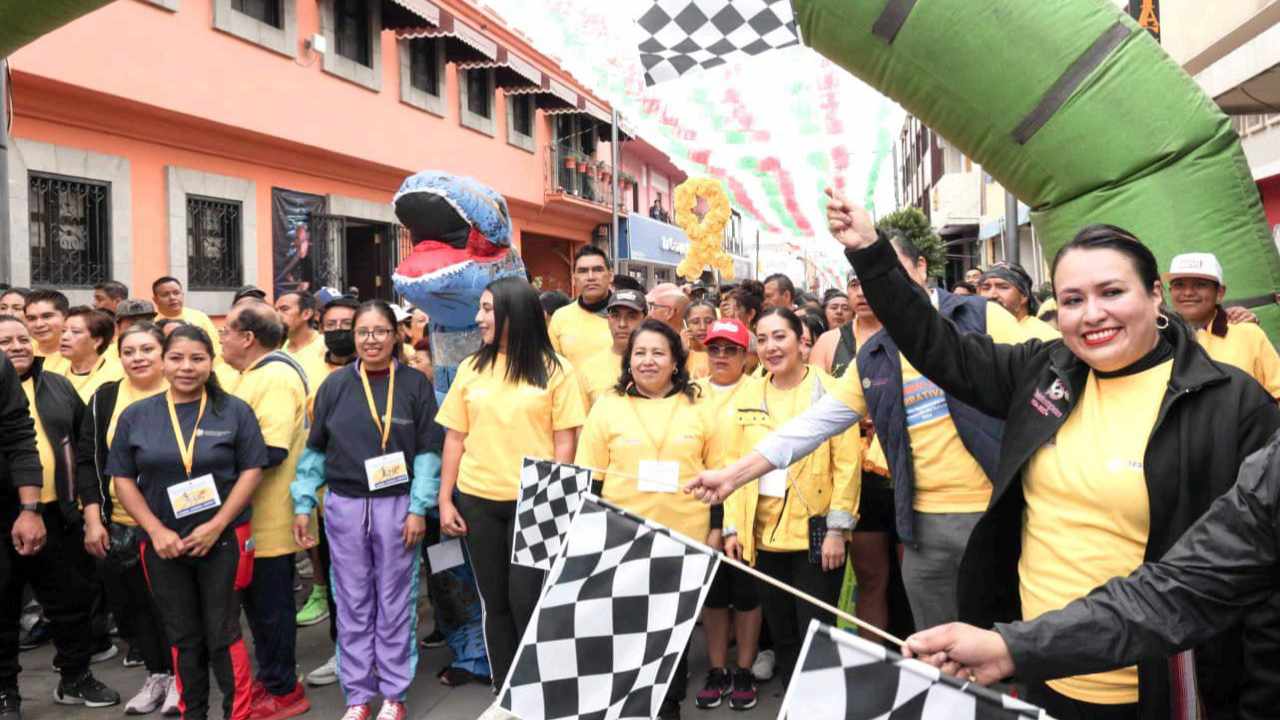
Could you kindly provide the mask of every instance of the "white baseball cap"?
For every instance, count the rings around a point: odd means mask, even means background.
[[[1172,259],[1169,272],[1165,276],[1166,282],[1179,278],[1200,278],[1214,281],[1220,285],[1223,285],[1223,273],[1221,265],[1215,255],[1211,253],[1184,253],[1176,256]]]

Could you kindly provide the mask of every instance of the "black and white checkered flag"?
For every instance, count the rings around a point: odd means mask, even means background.
[[[549,571],[572,519],[579,506],[582,494],[590,489],[591,471],[572,465],[525,457],[523,461],[520,495],[516,507],[511,563]]]
[[[780,711],[779,720],[966,720],[1051,720],[1044,711],[1009,696],[941,674],[937,669],[915,660],[907,660],[876,644],[815,620],[810,624],[797,666]]]
[[[790,0],[653,0],[652,5],[637,21],[644,35],[639,48],[647,86],[674,79],[696,68],[706,69],[771,50],[798,44],[800,39]]]
[[[579,718],[584,720],[645,719],[655,717],[677,663],[688,642],[719,561],[709,548],[661,527],[607,505],[587,493],[555,561],[500,695],[498,706],[524,720]]]

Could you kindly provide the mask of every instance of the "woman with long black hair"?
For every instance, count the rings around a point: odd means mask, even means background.
[[[419,547],[426,530],[425,515],[432,503],[439,470],[441,445],[433,387],[422,373],[401,363],[396,317],[385,301],[373,300],[362,303],[354,313],[354,334],[357,361],[332,372],[316,392],[311,432],[291,490],[294,502],[294,539],[304,549],[318,544],[310,534],[311,513],[317,505],[317,489],[325,483],[324,524],[331,560],[332,589],[337,613],[338,674],[347,703],[344,720],[369,720],[373,699],[383,696],[378,720],[403,720],[408,715],[404,702],[415,674]]]
[[[520,639],[536,605],[544,573],[509,563],[522,457],[572,462],[578,430],[585,418],[584,395],[568,361],[553,350],[537,291],[521,278],[505,278],[492,282],[481,295],[476,321],[483,335],[482,348],[461,364],[437,419],[447,430],[439,495],[441,530],[449,536],[465,537],[483,606],[485,637],[495,688],[503,684]]]
[[[133,403],[119,417],[106,466],[121,504],[147,535],[141,549],[143,568],[172,649],[183,717],[189,720],[205,720],[208,714],[209,670],[213,671],[222,692],[224,718],[246,720],[251,708],[250,660],[240,633],[240,595],[252,579],[253,556],[249,503],[269,459],[256,416],[247,404],[222,390],[213,372],[214,344],[204,331],[191,325],[175,329],[162,346],[167,391]]]
[[[117,347],[125,378],[105,383],[89,398],[87,415],[80,428],[79,453],[82,458],[92,458],[92,463],[81,463],[77,478],[79,498],[83,506],[86,551],[102,560],[107,601],[133,651],[139,653],[148,674],[142,688],[126,705],[126,715],[145,715],[160,707],[177,712],[178,694],[172,663],[160,617],[142,569],[139,549],[145,534],[120,501],[112,477],[105,472],[110,447],[117,433],[120,416],[132,403],[166,392],[168,385],[164,374],[163,355],[164,335],[160,329],[149,322],[133,324],[118,337]]]

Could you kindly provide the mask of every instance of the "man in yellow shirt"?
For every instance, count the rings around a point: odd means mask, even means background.
[[[63,293],[50,289],[39,289],[31,292],[28,296],[24,312],[26,324],[34,342],[33,351],[36,357],[45,358],[43,366],[45,371],[64,375],[70,366],[69,360],[60,354],[60,343],[66,318],[69,311],[69,301]]]
[[[1233,324],[1221,304],[1226,292],[1221,265],[1213,253],[1186,253],[1174,257],[1165,279],[1168,284],[1173,307],[1180,317],[1196,330],[1197,340],[1213,360],[1238,367],[1256,379],[1274,397],[1280,400],[1280,357],[1264,332],[1256,325],[1248,322]]]
[[[296,635],[294,598],[294,554],[299,551],[292,534],[293,515],[290,488],[305,442],[307,388],[305,370],[287,354],[277,350],[284,340],[284,325],[271,307],[254,298],[234,306],[222,331],[225,362],[241,374],[233,393],[253,408],[268,447],[269,463],[253,496],[252,524],[255,553],[252,583],[245,594],[244,605],[253,637],[258,670],[253,697],[254,717],[288,718],[311,708],[296,674]]]
[[[1037,312],[1039,304],[1032,291],[1032,282],[1028,273],[1018,264],[1001,262],[994,265],[982,274],[978,286],[980,295],[999,304],[1012,314],[1019,324],[1029,336],[1048,342],[1062,337],[1059,332],[1038,317]]]
[[[217,330],[210,318],[204,312],[184,306],[185,295],[181,281],[171,276],[162,276],[153,282],[152,286],[154,303],[159,313],[157,320],[166,319],[178,319],[200,328],[210,336],[216,357],[221,357],[222,351]]]
[[[598,398],[619,382],[622,364],[622,358],[632,333],[645,318],[646,298],[638,291],[630,289],[620,289],[615,292],[608,303],[608,325],[613,342],[611,347],[592,356],[575,368],[579,375],[579,382],[585,394],[588,410],[593,406]]]
[[[92,305],[96,309],[115,315],[119,304],[128,298],[129,290],[123,283],[113,280],[98,283],[94,288]]]
[[[577,367],[593,355],[608,349],[612,345],[606,314],[613,276],[609,259],[602,249],[587,244],[576,252],[574,262],[574,278],[579,295],[576,301],[555,311],[547,328],[554,350],[567,358],[573,367]]]
[[[307,291],[295,290],[281,294],[276,300],[275,309],[286,328],[287,340],[283,349],[301,364],[306,372],[310,393],[314,393],[329,372],[325,359],[325,349],[324,337],[315,329],[320,309],[316,297]]]

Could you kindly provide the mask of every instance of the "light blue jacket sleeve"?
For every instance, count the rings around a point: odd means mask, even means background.
[[[410,491],[410,502],[409,513],[424,516],[428,510],[437,507],[440,484],[441,456],[435,453],[424,453],[416,456],[414,460],[413,478]]]
[[[320,487],[325,484],[324,469],[325,465],[325,453],[309,448],[305,448],[297,466],[295,478],[290,485],[290,490],[294,505],[294,514],[310,514],[318,504],[317,492]]]

